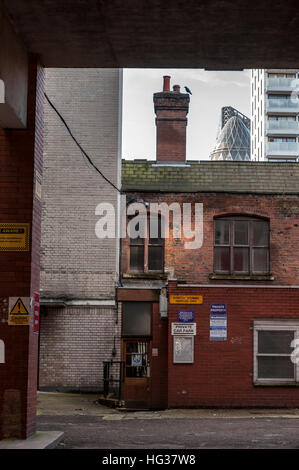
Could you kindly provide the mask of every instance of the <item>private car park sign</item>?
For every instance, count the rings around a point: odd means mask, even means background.
[[[172,331],[172,335],[191,335],[195,336],[196,334],[196,323],[179,323],[173,322],[171,325]]]

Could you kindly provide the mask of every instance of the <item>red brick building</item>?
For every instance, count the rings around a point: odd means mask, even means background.
[[[296,363],[296,338],[299,344],[299,260],[298,253],[299,229],[299,168],[293,163],[273,163],[185,161],[185,137],[189,96],[180,92],[177,86],[170,92],[168,77],[164,82],[164,91],[153,96],[157,115],[157,161],[138,160],[122,162],[122,190],[146,204],[149,219],[154,203],[179,204],[182,222],[184,204],[190,203],[194,230],[196,204],[202,207],[202,236],[202,243],[194,249],[186,248],[187,237],[182,228],[183,237],[175,238],[178,222],[171,210],[169,218],[169,237],[123,238],[122,243],[122,281],[117,293],[122,309],[122,360],[126,363],[122,397],[127,406],[152,408],[192,406],[267,407],[287,407],[299,405],[299,369]]]
[[[2,388],[0,392],[0,439],[11,437],[24,439],[35,432],[36,424],[36,400],[38,349],[38,335],[35,331],[32,323],[26,325],[10,323],[11,300],[21,298],[30,300],[39,290],[40,238],[41,204],[37,189],[38,175],[42,175],[43,136],[44,70],[36,56],[28,55],[28,96],[26,108],[26,128],[20,129],[0,128],[1,185],[0,220],[2,237],[0,260],[0,306],[1,340],[3,351],[1,363],[0,380]],[[14,242],[6,248],[3,238],[6,229],[12,233],[28,233],[26,243]]]

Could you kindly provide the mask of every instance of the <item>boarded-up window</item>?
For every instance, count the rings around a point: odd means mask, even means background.
[[[128,337],[133,336],[151,336],[151,302],[124,302],[123,307],[123,335]]]

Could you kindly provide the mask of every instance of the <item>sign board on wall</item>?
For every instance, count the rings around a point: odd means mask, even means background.
[[[196,335],[196,323],[177,323],[173,322],[171,325],[171,329],[172,335]]]
[[[152,348],[152,356],[154,357],[158,357],[158,348]]]
[[[203,297],[200,295],[171,295],[170,294],[169,299],[170,304],[202,304],[203,302]]]
[[[227,337],[227,320],[226,303],[210,303],[210,340],[226,341]]]
[[[131,357],[131,366],[142,366],[142,357],[144,357],[140,354],[133,354]]]
[[[29,233],[30,223],[0,223],[0,251],[29,251],[30,240],[29,239]]]
[[[173,363],[194,363],[194,336],[189,335],[187,336],[180,335],[173,337]]]
[[[178,311],[178,320],[179,322],[190,323],[194,322],[194,311],[190,310],[182,310]]]
[[[36,333],[40,332],[39,331],[39,323],[40,297],[38,293],[34,293],[34,303],[33,322],[33,331]]]
[[[9,312],[8,325],[14,325],[12,326],[21,325],[30,325],[30,297],[9,297]]]

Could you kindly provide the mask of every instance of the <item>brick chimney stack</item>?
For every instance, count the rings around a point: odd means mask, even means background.
[[[156,136],[156,158],[157,162],[179,162],[184,163],[186,160],[186,137],[187,115],[189,108],[189,103],[190,99],[189,94],[180,92],[180,85],[173,85],[173,91],[170,91],[170,76],[163,76],[163,92],[154,93],[153,97],[157,131]]]

